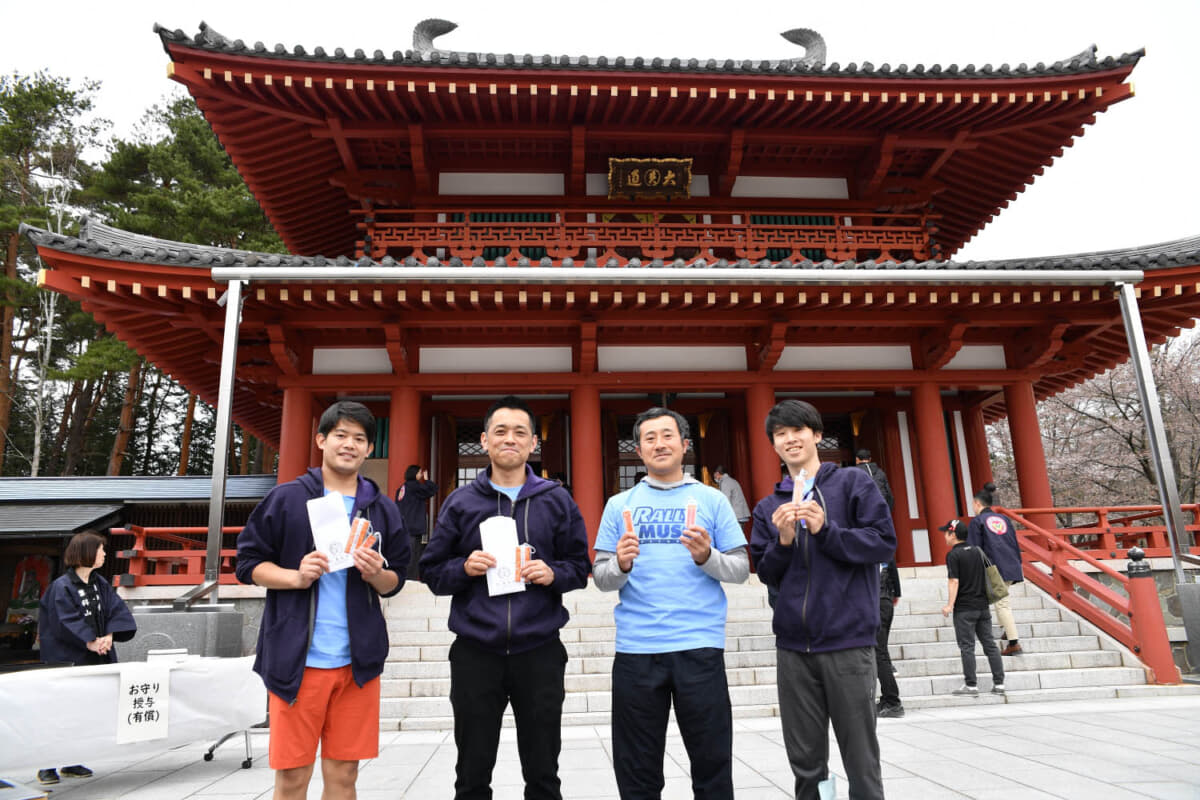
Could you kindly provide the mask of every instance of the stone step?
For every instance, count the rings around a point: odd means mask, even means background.
[[[1005,672],[1132,666],[1124,663],[1121,652],[1086,650],[1077,652],[1034,653],[1003,657]],[[956,653],[954,657],[893,661],[897,678],[916,677],[951,674],[961,676],[961,659]],[[988,670],[987,660],[977,648],[977,671]]]
[[[1032,636],[1021,636],[1020,643],[1025,653],[1069,652],[1101,649],[1099,637],[1092,635],[1079,635],[1077,626],[1073,632],[1066,628],[1052,631],[1034,632]],[[952,635],[937,642],[916,643],[899,645],[899,660],[914,660],[951,657],[959,654],[958,647]],[[889,653],[895,653],[896,645],[889,645]],[[981,652],[978,642],[975,647]]]
[[[383,680],[441,679],[450,677],[450,667],[447,660],[437,661],[392,660],[385,664]],[[724,659],[728,671],[749,668],[770,668],[773,672],[776,661],[776,654],[774,649],[725,652]],[[573,658],[568,661],[566,669],[567,675],[582,674],[610,674],[613,658],[610,654],[606,656],[583,658]]]

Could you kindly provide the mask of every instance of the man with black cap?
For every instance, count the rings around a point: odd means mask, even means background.
[[[1003,663],[999,648],[993,639],[989,606],[986,590],[986,574],[982,551],[967,543],[968,525],[955,518],[938,529],[944,532],[947,546],[952,548],[946,555],[948,578],[948,600],[941,613],[948,617],[953,610],[956,640],[960,650],[965,683],[952,693],[956,695],[979,697],[976,674],[975,639],[979,640],[991,668],[993,679],[992,694],[1005,695]]]

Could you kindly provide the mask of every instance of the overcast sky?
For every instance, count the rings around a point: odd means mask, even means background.
[[[1147,244],[1200,234],[1200,64],[1196,39],[1200,24],[1199,0],[1005,0],[985,3],[966,0],[865,0],[805,4],[795,0],[739,1],[613,0],[591,3],[568,0],[441,0],[437,3],[232,0],[174,2],[62,0],[45,7],[35,3],[7,4],[0,33],[0,71],[30,73],[43,68],[63,77],[99,79],[98,114],[113,121],[115,134],[128,136],[147,107],[182,89],[165,77],[167,57],[151,28],[155,21],[194,36],[202,19],[228,38],[294,46],[393,51],[411,49],[412,25],[429,16],[458,22],[459,29],[437,41],[442,48],[478,52],[736,59],[783,59],[803,52],[779,37],[781,30],[812,27],[826,38],[829,62],[917,65],[1050,63],[1073,55],[1095,43],[1101,58],[1146,48],[1147,54],[1131,75],[1137,94],[1108,110],[1050,169],[955,257],[960,260],[1049,255]]]

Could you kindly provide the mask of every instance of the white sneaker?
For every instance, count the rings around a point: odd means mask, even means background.
[[[995,684],[991,690],[991,693],[999,695],[1005,695],[1006,693],[1004,684]]]
[[[953,695],[978,697],[979,691],[977,686],[969,686],[965,684],[952,691]]]

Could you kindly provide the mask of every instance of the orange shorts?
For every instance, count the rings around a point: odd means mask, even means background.
[[[349,761],[375,758],[378,754],[380,703],[380,681],[378,677],[359,688],[354,681],[350,665],[334,669],[305,668],[296,701],[291,706],[273,693],[269,693],[270,736],[269,741],[269,765],[274,770],[288,769],[314,764],[319,742],[322,758]]]

